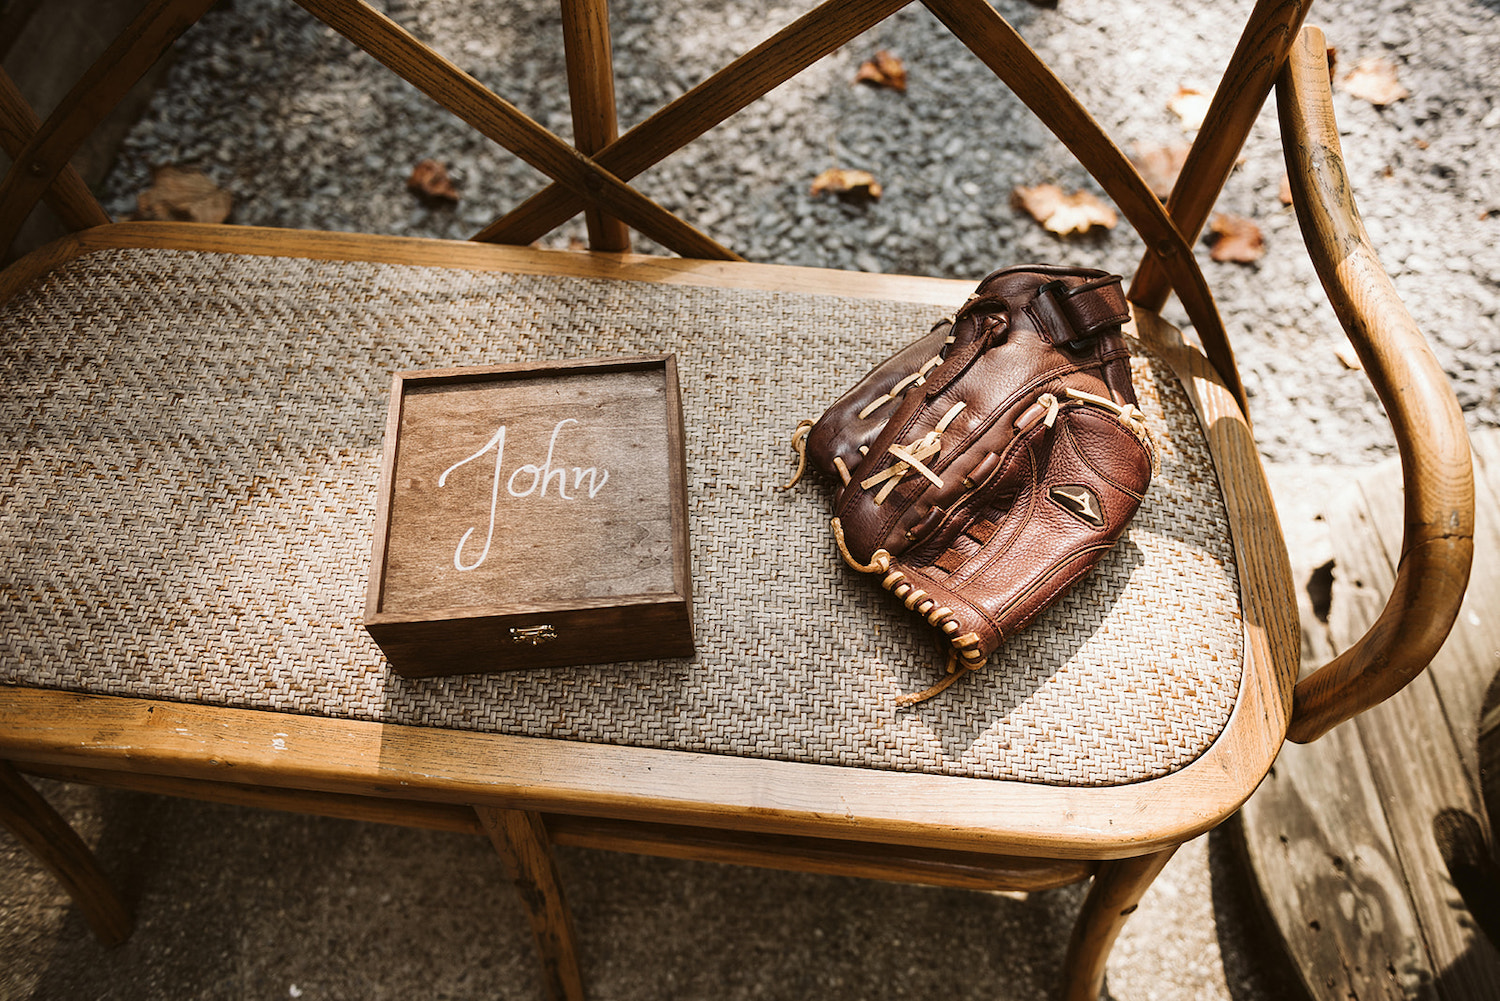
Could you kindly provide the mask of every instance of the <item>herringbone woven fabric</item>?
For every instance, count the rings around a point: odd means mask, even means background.
[[[1122,783],[1164,774],[1192,761],[1224,729],[1241,671],[1241,627],[1231,545],[1210,461],[1183,393],[1163,364],[1139,353],[1134,376],[1163,466],[1129,532],[1102,566],[973,676],[917,709],[897,710],[894,697],[932,683],[938,652],[925,627],[888,595],[842,565],[827,532],[828,489],[817,482],[778,492],[791,467],[788,433],[936,317],[930,307],[840,297],[186,252],[99,251],[54,270],[0,309],[0,583],[0,682],[382,721],[833,764],[1082,785]],[[698,656],[693,659],[406,681],[391,672],[361,626],[388,388],[393,370],[675,351],[683,393]]]

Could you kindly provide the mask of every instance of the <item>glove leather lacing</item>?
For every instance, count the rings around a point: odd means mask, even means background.
[[[890,552],[882,547],[873,553],[869,563],[862,563],[849,551],[839,517],[831,519],[831,529],[844,562],[859,572],[884,574],[881,585],[945,634],[949,642],[944,680],[925,690],[896,697],[896,706],[903,708],[918,704],[943,692],[962,676],[983,666],[987,658],[977,659],[978,633],[955,635],[961,627],[950,607],[940,606],[921,589],[906,581],[904,572],[892,569]],[[919,474],[941,489],[945,482],[927,463],[942,451],[941,436],[967,405],[958,401],[944,415],[933,429],[915,441],[890,446],[887,453],[897,461],[860,482],[861,489],[879,489],[872,501],[879,506],[908,475]],[[1150,457],[1153,473],[1159,472],[1158,453],[1139,408],[1072,388],[1064,388],[1065,402],[1091,405],[1108,411],[1141,443]],[[940,353],[863,408],[857,418],[868,419],[888,402],[900,400],[908,390],[925,384],[930,373],[944,362],[947,350],[956,340],[951,333]],[[1065,404],[1056,394],[1046,391],[1015,421],[1018,429],[1026,429],[1040,419],[1050,431]],[[798,483],[806,471],[806,441],[815,422],[803,421],[796,427],[791,444],[799,459],[795,474],[781,489],[789,489]],[[847,486],[853,478],[842,458],[834,457],[836,469]],[[978,297],[973,295],[957,316],[973,308]],[[965,483],[971,490],[980,485]],[[956,317],[944,318],[952,325]]]
[[[963,674],[982,668],[984,661],[972,659],[979,637],[975,633],[955,636],[961,627],[950,608],[938,605],[925,591],[906,581],[904,572],[892,568],[892,555],[884,547],[873,552],[869,563],[861,563],[848,549],[840,518],[831,518],[831,529],[841,556],[850,567],[860,572],[885,574],[881,585],[905,603],[906,607],[924,616],[931,625],[941,630],[950,640],[944,679],[924,691],[897,696],[896,705],[903,708],[915,705],[941,694]],[[899,461],[880,473],[861,482],[865,490],[884,483],[874,502],[879,503],[901,479],[915,471],[934,481],[941,488],[944,483],[920,461],[940,452],[940,435],[966,406],[960,401],[947,412],[934,429],[917,442],[904,446],[892,445],[889,451]],[[1068,387],[1064,392],[1069,402],[1105,409],[1142,442],[1156,467],[1157,453],[1141,413],[1137,407]],[[1064,404],[1054,393],[1043,393],[1017,420],[1018,428],[1030,427],[1039,419],[1050,431]],[[805,461],[805,447],[797,449],[802,460],[793,483],[800,477]],[[798,427],[797,435],[804,443],[810,421]]]

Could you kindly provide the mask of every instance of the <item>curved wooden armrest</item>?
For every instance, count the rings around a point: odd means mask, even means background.
[[[1468,579],[1473,550],[1474,490],[1471,456],[1460,409],[1443,372],[1373,252],[1351,194],[1334,121],[1324,36],[1316,27],[1303,29],[1278,82],[1278,109],[1296,211],[1308,250],[1331,302],[1387,412],[1397,439],[1405,487],[1403,543],[1393,591],[1378,619],[1353,646],[1296,684],[1288,739],[1303,743],[1396,693],[1424,669],[1442,645],[1455,621]]]

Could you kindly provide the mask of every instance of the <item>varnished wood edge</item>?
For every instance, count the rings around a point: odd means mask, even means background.
[[[405,396],[404,389],[406,373],[398,371],[392,377],[376,497],[376,512],[372,535],[371,559],[368,571],[364,620],[365,628],[380,615],[384,601],[386,556],[390,545],[391,513],[395,489],[395,472],[400,425]]]
[[[596,817],[1052,858],[1125,857],[1172,846],[1214,827],[1237,808],[1263,775],[1260,757],[1229,729],[1203,756],[1176,773],[1129,786],[1069,787],[865,769],[448,730],[25,688],[0,687],[0,757],[31,763],[343,794],[493,806]],[[1254,689],[1236,715],[1261,712]]]
[[[1134,328],[1140,340],[1167,363],[1186,393],[1203,430],[1225,506],[1234,551],[1243,624],[1241,685],[1230,721],[1206,755],[1231,754],[1248,773],[1266,774],[1274,761],[1287,729],[1300,655],[1300,639],[1293,577],[1279,518],[1247,418],[1207,358],[1153,312],[1134,307]]]
[[[666,406],[668,446],[670,456],[668,485],[673,546],[673,569],[674,589],[684,602],[689,640],[696,648],[693,613],[693,593],[686,457],[686,433],[676,355],[670,354],[663,358],[666,387]]]
[[[1315,270],[1390,419],[1400,453],[1405,493],[1405,523],[1401,555],[1391,594],[1377,621],[1353,646],[1297,684],[1290,739],[1305,743],[1396,693],[1423,670],[1444,643],[1460,609],[1473,556],[1474,486],[1471,453],[1460,408],[1445,375],[1379,261],[1360,218],[1344,166],[1333,110],[1324,36],[1317,28],[1303,30],[1278,83],[1278,107],[1295,209]]]
[[[172,222],[122,222],[66,236],[18,260],[0,274],[0,304],[66,262],[100,250],[153,249],[371,263],[657,283],[704,287],[725,287],[931,304],[942,311],[958,307],[972,290],[974,281],[891,275],[739,262],[705,261],[651,255],[561,251],[464,241]]]
[[[1257,0],[1213,97],[1202,128],[1197,133],[1167,201],[1167,210],[1189,244],[1194,244],[1236,161],[1313,0]],[[1172,288],[1159,260],[1149,253],[1143,256],[1129,291],[1129,299],[1151,310],[1160,312]]]
[[[754,865],[791,871],[871,877],[900,882],[984,890],[1037,890],[1059,887],[1087,879],[1098,867],[1093,861],[1038,859],[961,851],[928,850],[805,837],[765,835],[554,814],[541,815],[551,843],[688,860]],[[486,834],[472,806],[276,789],[225,782],[161,777],[127,772],[26,763],[24,773],[43,778],[216,803],[472,835]]]

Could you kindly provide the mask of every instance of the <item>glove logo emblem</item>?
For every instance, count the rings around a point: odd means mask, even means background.
[[[1085,485],[1074,485],[1053,486],[1049,492],[1049,497],[1062,508],[1087,523],[1096,527],[1103,527],[1104,521],[1097,495]]]

